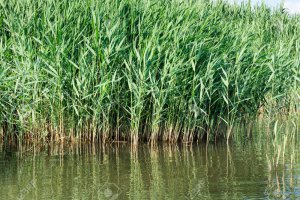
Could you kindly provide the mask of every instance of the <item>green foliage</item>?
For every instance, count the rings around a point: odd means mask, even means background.
[[[299,103],[299,91],[300,31],[299,16],[292,16],[279,10],[270,10],[264,6],[254,7],[247,5],[231,5],[223,1],[139,0],[89,0],[85,1],[53,0],[11,0],[0,2],[0,122],[6,135],[15,134],[20,138],[26,135],[44,138],[48,135],[52,140],[56,135],[87,139],[93,141],[97,138],[116,140],[131,138],[134,143],[139,139],[154,141],[161,139],[174,142],[180,139],[187,141],[225,137],[229,138],[235,123],[255,118],[260,108],[269,109],[271,115],[284,108],[291,113]]]

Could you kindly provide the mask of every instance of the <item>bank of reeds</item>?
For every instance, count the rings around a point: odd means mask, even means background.
[[[85,1],[53,0],[0,0],[0,136],[6,140],[24,139],[37,140],[72,140],[79,139],[85,141],[114,141],[127,140],[136,144],[140,140],[154,142],[161,140],[171,142],[207,141],[231,138],[235,124],[247,124],[261,115],[271,116],[277,113],[297,113],[299,108],[300,17],[289,14],[280,8],[272,10],[265,6],[231,5],[223,1],[179,0],[89,0]]]

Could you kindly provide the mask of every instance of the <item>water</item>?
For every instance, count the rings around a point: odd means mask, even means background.
[[[276,157],[272,148],[264,143],[259,143],[243,145],[210,145],[206,149],[205,145],[196,146],[172,145],[161,145],[152,148],[147,145],[140,145],[136,150],[125,144],[103,145],[80,145],[61,148],[60,146],[52,145],[42,148],[25,147],[17,151],[2,147],[0,154],[0,199],[124,199],[262,199],[300,199],[300,162],[298,154],[298,148],[294,148],[290,151],[286,150],[284,162],[281,158],[277,170],[269,162]]]

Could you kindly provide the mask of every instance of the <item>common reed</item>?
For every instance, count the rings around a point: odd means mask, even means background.
[[[273,10],[263,5],[257,6],[229,4],[223,1],[185,0],[82,0],[75,1],[62,0],[0,0],[0,135],[5,140],[51,140],[115,141],[126,140],[136,144],[140,140],[154,143],[160,140],[171,142],[183,141],[188,143],[194,141],[230,140],[236,124],[247,123],[257,118],[260,111],[269,116],[279,113],[299,113],[300,35],[299,16],[290,14],[278,8]]]

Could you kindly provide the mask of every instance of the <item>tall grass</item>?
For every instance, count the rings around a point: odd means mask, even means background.
[[[86,141],[129,140],[136,145],[139,140],[153,142],[160,140],[175,142],[179,140],[186,142],[206,140],[231,139],[235,125],[243,122],[247,123],[256,118],[259,113],[267,114],[299,112],[300,36],[300,19],[298,15],[293,16],[279,9],[271,10],[264,5],[253,7],[247,4],[231,5],[223,1],[179,0],[91,0],[84,1],[52,0],[12,0],[8,1],[0,0],[0,133],[4,139],[58,140],[71,139],[80,139]]]

